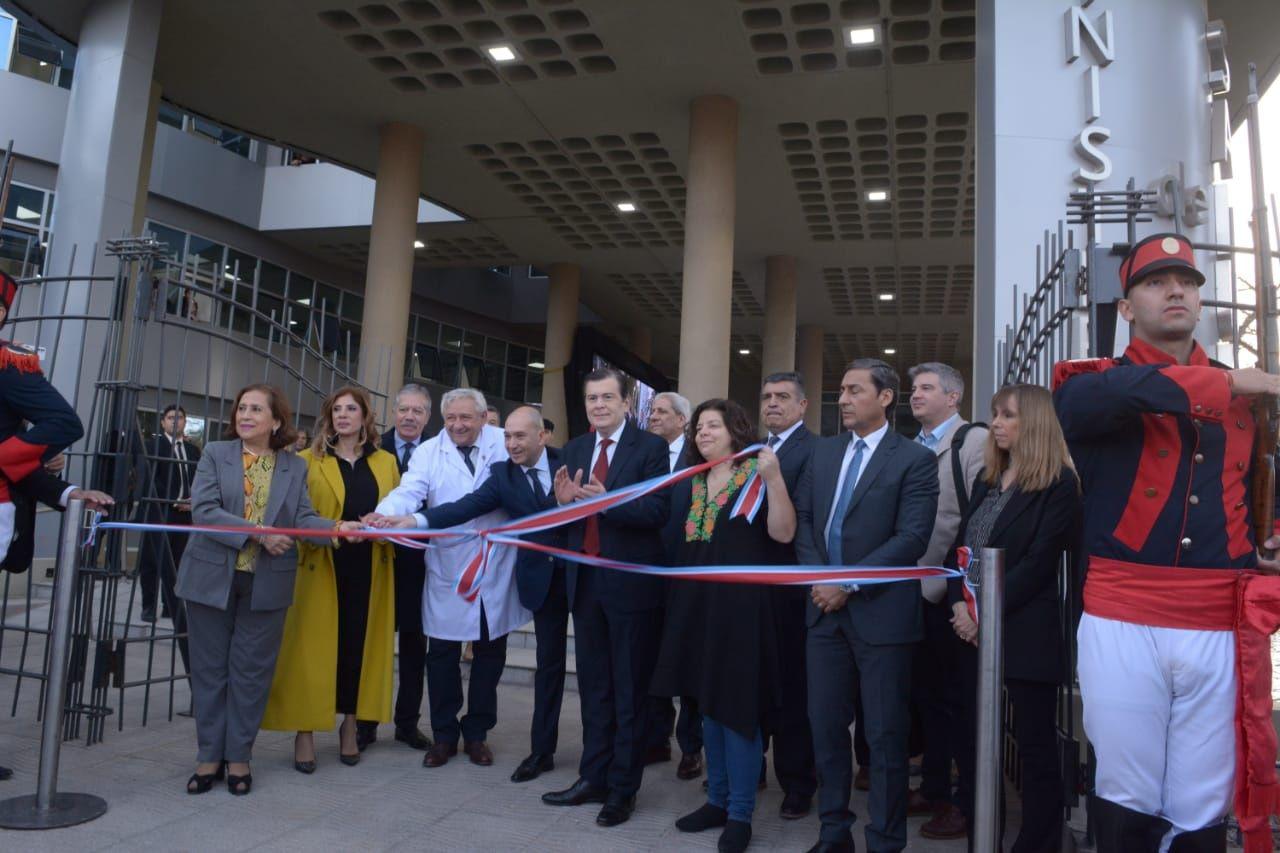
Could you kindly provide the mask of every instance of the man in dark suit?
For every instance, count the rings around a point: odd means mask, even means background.
[[[189,525],[191,521],[190,488],[200,456],[200,449],[185,439],[186,413],[178,404],[169,404],[162,412],[160,434],[156,436],[149,449],[149,461],[153,471],[154,495],[144,495],[143,518],[146,522]],[[161,618],[172,618],[172,611],[180,605],[173,592],[177,569],[186,546],[187,536],[182,533],[145,533],[140,544],[138,576],[141,589],[142,621],[152,623],[156,621],[157,591],[160,587]]]
[[[511,777],[513,782],[526,782],[553,768],[558,738],[558,726],[566,673],[567,628],[569,611],[563,562],[540,551],[521,549],[516,556],[516,582],[521,605],[533,612],[536,642],[535,703],[531,729],[531,754],[522,761]],[[491,465],[491,474],[478,489],[459,500],[424,511],[431,528],[452,527],[498,509],[503,509],[515,519],[555,507],[552,487],[553,473],[560,465],[560,453],[546,446],[550,436],[543,428],[541,415],[535,407],[521,406],[508,415],[504,431],[508,459]],[[564,548],[564,527],[527,534],[523,539]]]
[[[423,627],[422,600],[425,577],[425,565],[421,550],[395,545],[395,603],[399,659],[399,685],[394,711],[395,739],[414,749],[427,750],[433,742],[419,728],[425,669],[426,643]],[[418,384],[407,384],[397,393],[394,412],[395,424],[381,437],[380,448],[395,454],[401,475],[406,471],[410,456],[423,441],[423,433],[431,414],[432,399],[428,388]],[[359,721],[356,741],[361,751],[376,740],[377,723]]]
[[[779,816],[790,821],[808,815],[817,784],[812,735],[808,717],[805,642],[806,635],[805,618],[808,590],[802,587],[776,586],[771,591],[782,673],[782,706],[777,726],[771,737],[775,775],[784,793]],[[760,418],[767,430],[766,444],[775,451],[788,492],[794,504],[798,487],[818,437],[807,429],[803,421],[808,403],[802,376],[795,372],[771,374],[763,380],[760,398]],[[793,544],[769,541],[773,551],[770,562],[792,566],[798,562]]]
[[[550,805],[604,804],[596,820],[600,826],[614,826],[629,819],[643,772],[649,684],[659,644],[663,585],[659,578],[627,572],[583,566],[570,562],[565,575],[574,622],[583,727],[583,750],[579,768],[580,778],[568,789],[544,794],[543,801]],[[570,441],[562,451],[562,465],[555,477],[555,496],[561,505],[668,474],[668,447],[666,441],[626,421],[630,398],[624,376],[613,368],[602,368],[587,374],[584,384],[585,408],[593,431]],[[666,557],[660,533],[669,515],[669,495],[659,491],[567,526],[568,548],[588,554],[660,566]]]
[[[909,693],[913,647],[923,636],[920,584],[915,580],[877,585],[814,585],[807,608],[807,658],[808,700],[819,779],[820,838],[810,853],[853,853],[853,814],[849,808],[852,779],[850,725],[854,718],[855,696],[861,692],[870,752],[870,819],[864,835],[870,852],[903,851],[907,843]],[[932,452],[892,431],[890,420],[900,384],[897,373],[878,359],[856,359],[846,368],[839,397],[844,434],[819,440],[797,488],[796,554],[803,565],[914,566],[926,549],[936,516],[939,489],[936,460]]]

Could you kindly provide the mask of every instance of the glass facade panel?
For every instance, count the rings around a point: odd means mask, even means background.
[[[488,360],[502,363],[506,361],[507,347],[507,342],[493,338],[486,338],[484,349],[484,357]]]
[[[11,182],[8,198],[4,210],[4,218],[37,228],[42,223],[45,199],[45,193],[38,189]]]
[[[441,338],[440,342],[442,349],[452,351],[461,351],[463,342],[463,331],[457,327],[441,324]]]
[[[259,292],[282,297],[286,294],[286,282],[287,274],[285,268],[263,261],[260,266],[258,282]]]
[[[28,277],[43,268],[44,250],[36,233],[6,226],[0,229],[0,269],[17,278]]]
[[[540,371],[530,371],[527,376],[525,395],[523,401],[529,403],[540,403],[541,399],[543,376]]]
[[[186,233],[153,222],[149,222],[146,226],[147,231],[153,234],[158,241],[167,245],[170,258],[180,262],[185,256]]]

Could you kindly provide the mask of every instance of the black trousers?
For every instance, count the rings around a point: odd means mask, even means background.
[[[805,611],[809,588],[778,587],[771,590],[781,667],[782,704],[775,729],[770,736],[775,774],[784,794],[812,797],[818,787],[807,696]],[[867,748],[860,714],[858,730],[862,747]]]
[[[950,607],[944,602],[934,604],[926,601],[923,605],[925,637],[915,648],[911,702],[915,718],[919,721],[923,755],[920,793],[930,801],[951,800],[951,767],[953,752],[952,735],[957,726],[960,679],[955,655],[959,650],[950,620]]]
[[[394,721],[397,729],[415,729],[420,719],[425,670],[426,638],[423,631],[422,600],[425,581],[425,565],[422,551],[397,546],[394,576],[396,622],[398,634],[399,664],[399,683],[394,712]]]
[[[595,594],[593,584],[595,569],[580,570],[573,608],[576,656],[583,729],[583,747],[579,768],[580,776],[595,785],[607,787],[614,796],[627,797],[636,793],[641,785],[649,713],[648,690],[660,642],[661,609],[625,611],[605,607]]]
[[[426,664],[430,714],[434,740],[438,743],[456,744],[460,736],[465,743],[484,741],[496,722],[498,684],[506,662],[507,636],[490,639],[484,608],[481,604],[481,639],[472,642],[473,653],[467,695],[467,714],[459,721],[458,714],[464,705],[461,675],[461,654],[463,642],[429,637]]]
[[[162,606],[165,612],[172,614],[178,603],[174,591],[177,569],[186,547],[188,536],[182,533],[144,533],[140,542],[138,577],[143,610],[155,611],[159,588],[163,588]],[[192,519],[190,512],[179,512],[171,506],[162,509],[156,506],[149,509],[148,520],[172,524],[190,524]]]
[[[1057,684],[1006,678],[1005,686],[1013,711],[1013,733],[1020,765],[1022,813],[1021,829],[1011,849],[1013,853],[1053,853],[1059,849],[1063,822],[1062,780],[1058,757],[1056,721]],[[963,647],[958,651],[964,700],[958,705],[962,715],[956,729],[958,733],[956,759],[960,774],[958,798],[972,832],[975,796],[977,648],[956,639],[956,644]],[[1003,836],[1004,813],[1002,796],[1001,831]]]
[[[558,726],[563,699],[566,674],[567,634],[569,611],[563,565],[553,569],[552,582],[543,605],[534,614],[536,649],[536,665],[534,685],[534,709],[531,724],[531,754],[554,754],[558,744]]]
[[[650,696],[648,733],[645,748],[650,749],[668,744],[673,732],[682,754],[689,755],[698,754],[702,749],[702,717],[697,708],[696,698],[690,697],[680,697],[680,705],[678,714],[673,697]]]

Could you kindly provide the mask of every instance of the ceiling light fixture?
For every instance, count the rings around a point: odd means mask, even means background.
[[[885,348],[882,352],[886,355],[893,355],[897,352],[895,348]]]
[[[417,250],[426,248],[426,245],[424,241],[415,239],[413,245],[415,250]]]
[[[28,221],[40,219],[40,212],[33,210],[22,205],[18,204],[16,211],[16,218]]]
[[[741,355],[750,355],[751,352],[750,349],[739,349],[738,352]]]
[[[866,200],[869,202],[883,202],[888,200],[889,194],[887,190],[873,190],[866,193]]]
[[[621,212],[626,213],[634,212],[637,208],[633,202],[628,201],[626,202],[621,202],[616,205],[618,210]]]
[[[514,61],[517,57],[513,49],[509,45],[503,44],[488,47],[487,51],[491,58],[496,62],[509,62]]]
[[[880,293],[878,296],[879,300],[885,302],[892,301],[895,299],[895,295],[892,293]]]
[[[877,31],[875,26],[853,26],[846,29],[846,38],[848,46],[865,46],[877,43]]]
[[[527,366],[531,369],[535,369],[539,370],[544,369],[545,366],[543,362],[529,362]]]

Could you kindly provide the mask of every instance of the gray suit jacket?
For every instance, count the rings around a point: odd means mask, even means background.
[[[243,527],[246,533],[198,533],[191,536],[181,561],[176,587],[177,594],[186,600],[221,609],[228,608],[237,554],[247,541],[254,526],[244,518],[244,472],[240,440],[209,442],[201,456],[192,485],[192,516],[194,524]],[[292,452],[278,451],[263,522],[264,526],[322,529],[332,529],[334,522],[315,513],[307,492],[308,466]],[[261,548],[256,561],[251,608],[259,612],[287,608],[292,602],[298,555],[295,546],[278,557]]]
[[[927,449],[889,429],[859,478],[841,528],[843,558],[848,565],[913,567],[925,551],[934,524],[939,492],[936,456]],[[832,509],[844,454],[852,436],[851,432],[818,440],[796,491],[797,532],[794,542],[799,563],[811,565],[829,564],[824,529]],[[873,645],[909,643],[923,639],[923,628],[919,581],[863,586],[849,597],[846,607],[854,629],[863,641]],[[806,622],[812,627],[823,615],[810,600]]]

